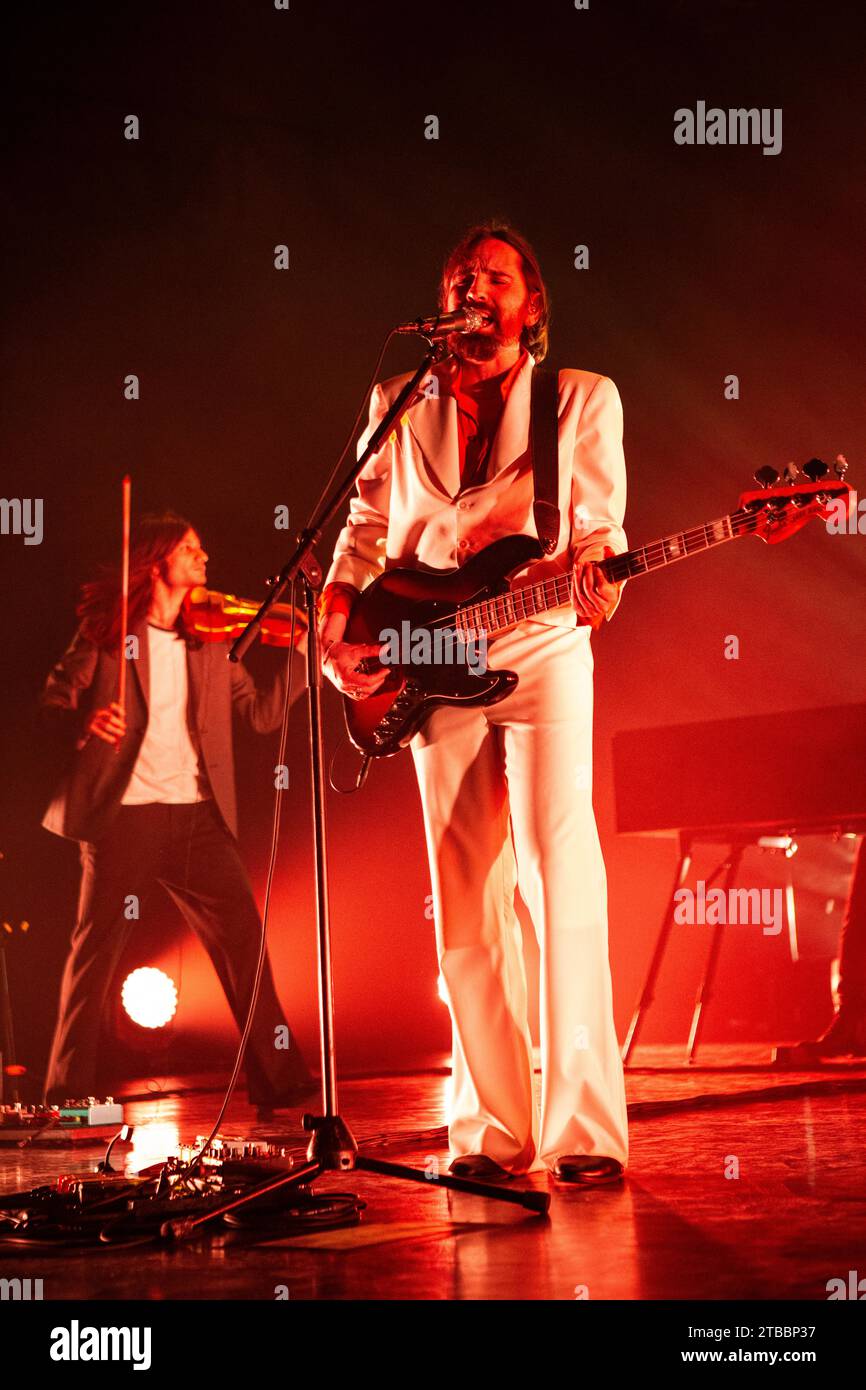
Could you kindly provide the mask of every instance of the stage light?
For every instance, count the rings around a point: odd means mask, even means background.
[[[141,1027],[154,1029],[162,1027],[173,1017],[177,1006],[177,989],[172,979],[162,971],[151,967],[142,967],[131,972],[123,983],[121,995],[124,1008],[131,1019]]]

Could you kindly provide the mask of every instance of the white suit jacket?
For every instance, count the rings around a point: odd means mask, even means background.
[[[407,407],[397,425],[359,475],[346,524],[338,537],[326,583],[341,581],[362,589],[385,569],[400,567],[446,570],[458,567],[492,541],[516,533],[538,536],[533,517],[533,484],[529,436],[530,394],[534,358],[528,353],[507,397],[488,461],[487,480],[460,492],[457,404],[452,395],[435,393],[439,382],[421,382],[425,393]],[[604,544],[619,554],[628,548],[623,524],[626,496],[622,409],[617,387],[609,378],[581,370],[560,370],[558,437],[560,530],[556,551],[516,574],[514,586],[568,571],[575,558],[600,558]],[[359,454],[410,375],[405,373],[377,385],[372,392],[368,425],[357,446]],[[576,612],[568,604],[529,621],[574,628]]]

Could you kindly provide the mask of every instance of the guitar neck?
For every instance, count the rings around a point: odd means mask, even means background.
[[[744,508],[695,529],[670,535],[633,550],[597,562],[598,567],[610,582],[617,583],[649,573],[749,533],[754,529],[757,519],[753,511]],[[519,622],[571,602],[570,572],[500,594],[493,598],[461,607],[461,627],[472,632],[498,633],[513,627]]]

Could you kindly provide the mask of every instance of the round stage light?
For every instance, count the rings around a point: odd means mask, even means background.
[[[122,986],[122,1003],[129,1017],[141,1027],[153,1029],[165,1026],[177,1010],[177,989],[173,980],[161,970],[150,967],[143,967],[135,970],[128,975]]]

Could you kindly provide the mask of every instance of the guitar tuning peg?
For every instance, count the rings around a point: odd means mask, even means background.
[[[776,469],[766,465],[756,471],[753,476],[756,482],[763,488],[767,488],[775,484],[778,480],[780,475]]]
[[[786,483],[793,484],[798,476],[800,471],[794,462],[790,461],[785,467],[783,471],[783,477]]]
[[[834,471],[838,479],[843,480],[849,468],[847,461],[843,455],[838,454],[834,464]]]
[[[826,476],[829,471],[829,466],[820,459],[814,458],[808,461],[804,466],[803,471],[810,481],[815,482]]]

